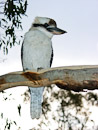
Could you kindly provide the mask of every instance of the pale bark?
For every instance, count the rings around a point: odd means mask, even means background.
[[[26,86],[35,87],[48,86],[52,84],[56,84],[59,87],[66,90],[83,91],[85,90],[83,89],[91,90],[98,89],[98,66],[68,66],[70,67],[65,67],[51,68],[46,70],[42,70],[39,72],[34,72],[30,71],[22,72],[23,71],[18,72],[14,72],[0,76],[0,91],[2,91],[9,88],[20,86]]]

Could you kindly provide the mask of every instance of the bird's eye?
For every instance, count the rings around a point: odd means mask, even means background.
[[[46,23],[45,22],[44,27],[48,27],[50,25]]]

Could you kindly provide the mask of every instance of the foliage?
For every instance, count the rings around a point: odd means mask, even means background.
[[[83,130],[88,129],[88,128],[87,124],[90,123],[94,125],[90,126],[94,129],[95,128],[93,120],[90,119],[90,115],[91,113],[89,109],[89,107],[94,106],[92,105],[96,106],[97,107],[96,101],[98,100],[98,95],[93,93],[94,92],[90,92],[83,94],[85,93],[78,93],[71,91],[66,91],[59,89],[56,87],[47,87],[45,92],[44,95],[43,110],[43,114],[41,118],[41,120],[39,124],[35,129],[36,130],[36,129],[40,130],[40,129],[45,127],[46,128],[50,130],[54,128],[54,130]],[[54,123],[55,125],[55,126],[53,125]],[[93,104],[92,103],[93,101]]]
[[[22,29],[21,18],[22,20],[22,15],[25,15],[27,8],[27,0],[25,0],[23,3],[23,0],[6,0],[6,2],[4,4],[3,12],[4,18],[2,18],[0,22],[1,24],[1,28],[4,34],[1,34],[0,45],[0,49],[2,46],[4,53],[6,53],[4,52],[8,53],[8,47],[10,47],[10,48],[16,44],[16,43],[19,44],[20,44],[20,40],[18,40],[16,33],[16,29]]]
[[[16,122],[17,122],[17,121],[10,119],[11,118],[6,116],[6,112],[4,114],[1,110],[0,108],[0,130],[9,130],[15,128],[17,128],[17,130],[20,130],[20,128]],[[4,103],[5,101],[7,104],[7,101],[11,101],[15,99],[13,97],[12,99],[12,95],[10,92],[7,96],[7,93],[4,91],[3,90],[0,94],[1,101],[2,99]],[[18,113],[19,111],[19,107],[21,111],[21,105],[20,104],[16,107],[18,108]],[[12,115],[16,114],[12,112]],[[9,109],[7,108],[6,108],[4,109]],[[8,113],[9,111],[10,110],[7,111]],[[2,95],[2,96],[1,97],[1,95]]]
[[[86,124],[90,123],[91,124],[90,129],[96,130],[95,129],[98,127],[94,124],[93,120],[90,119],[90,113],[91,115],[89,108],[93,106],[96,106],[97,108],[98,102],[98,96],[97,94],[92,92],[78,93],[71,91],[67,91],[60,89],[55,86],[51,86],[53,87],[45,87],[43,103],[42,104],[43,107],[42,114],[41,118],[39,119],[37,124],[36,127],[31,128],[31,130],[39,130],[43,129],[52,130],[83,130],[88,129],[88,125]],[[0,121],[4,120],[5,121],[4,128],[8,129],[9,126],[11,130],[13,126],[13,125],[17,127],[15,128],[20,128],[19,125],[16,120],[13,121],[8,118],[9,117],[4,118],[4,115],[1,111],[1,115],[0,113],[2,120]],[[29,91],[27,91],[22,95],[23,97],[23,101],[26,105],[29,101],[30,103],[30,96]],[[21,109],[23,109],[23,107],[18,102],[17,109],[17,113],[20,117],[21,119]],[[5,96],[3,96],[4,101],[11,100],[11,96],[12,96],[9,92],[9,97],[6,97],[6,93],[5,92],[1,93]]]
[[[13,126],[13,124],[17,126],[16,122],[14,121],[12,121],[7,118],[6,121],[5,127],[4,130],[10,130],[11,126],[12,124]]]
[[[27,0],[8,0],[0,2],[0,49],[3,49],[5,55],[6,52],[6,54],[8,53],[8,49],[9,47],[11,48],[16,44],[20,44],[20,39],[21,41],[22,36],[17,37],[17,30],[21,29],[22,31],[22,16],[26,16],[27,4]],[[18,127],[16,122],[15,121],[11,121],[9,118],[5,117],[3,113],[1,111],[0,115],[1,113],[1,120],[2,118],[1,122],[3,119],[3,125],[5,122],[4,130],[9,130],[7,129],[11,130],[10,129],[14,124],[17,128]],[[19,115],[21,114],[21,106],[20,103],[17,107]],[[4,95],[4,101],[8,100],[12,100],[10,99],[6,96],[5,97],[5,93],[3,90],[2,94]],[[10,94],[9,97],[11,96]]]

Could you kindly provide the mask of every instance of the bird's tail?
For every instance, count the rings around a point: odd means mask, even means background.
[[[43,95],[44,87],[36,88],[31,88],[30,86],[29,90],[30,88],[30,96],[31,94],[30,99],[31,97],[30,102],[30,111],[31,117],[32,119],[37,118],[37,119],[40,118],[40,117],[42,113],[42,107]]]

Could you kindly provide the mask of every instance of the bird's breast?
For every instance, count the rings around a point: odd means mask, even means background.
[[[29,37],[24,39],[23,53],[23,57],[24,63],[25,68],[28,67],[28,69],[32,69],[43,68],[49,68],[50,66],[50,62],[52,51],[52,44],[50,39],[44,36],[38,35],[39,36],[35,36],[32,38],[29,34]]]

